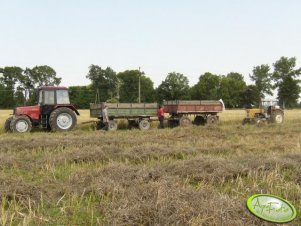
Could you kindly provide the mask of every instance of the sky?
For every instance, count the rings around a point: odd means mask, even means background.
[[[159,85],[170,72],[179,72],[188,77],[191,85],[197,83],[199,76],[206,72],[222,75],[232,72],[238,72],[243,74],[247,83],[251,84],[249,76],[254,66],[262,64],[272,64],[282,56],[297,58],[297,66],[301,67],[301,0],[154,0],[150,1],[142,0],[113,0],[109,1],[97,0],[0,0],[0,67],[8,66],[33,67],[37,65],[48,65],[55,69],[58,76],[62,78],[62,85],[69,86],[91,84],[86,78],[90,64],[96,64],[104,68],[108,66],[117,72],[139,68],[154,81],[155,86]]]

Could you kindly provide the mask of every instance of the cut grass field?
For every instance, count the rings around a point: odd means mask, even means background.
[[[300,213],[301,207],[301,110],[289,110],[285,112],[285,122],[281,125],[269,125],[258,127],[250,125],[246,126],[240,125],[245,113],[240,110],[226,111],[220,115],[220,124],[216,127],[205,126],[186,128],[179,128],[159,130],[154,127],[150,131],[128,130],[121,130],[113,132],[93,131],[88,124],[81,124],[90,120],[88,111],[84,109],[78,119],[79,125],[74,131],[63,133],[37,132],[26,134],[7,134],[0,131],[0,192],[1,198],[0,225],[180,225],[275,225],[258,219],[249,213],[246,207],[246,199],[256,193],[273,194],[289,200]],[[12,111],[0,111],[0,120],[1,126]],[[301,225],[301,218],[298,216],[290,225]]]

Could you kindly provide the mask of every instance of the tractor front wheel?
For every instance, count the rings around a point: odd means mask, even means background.
[[[77,120],[75,113],[70,109],[65,107],[62,107],[55,110],[50,114],[49,121],[50,127],[52,131],[68,131],[73,129],[76,124]]]
[[[10,126],[10,131],[18,133],[23,133],[30,132],[32,128],[32,124],[30,119],[26,116],[16,116],[11,119]]]

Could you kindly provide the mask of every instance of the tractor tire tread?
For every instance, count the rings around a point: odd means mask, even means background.
[[[29,117],[22,115],[20,116],[18,116],[12,117],[12,119],[10,123],[10,128],[11,132],[18,133],[16,132],[20,132],[16,129],[16,124],[18,121],[18,120],[22,119],[27,121],[28,125],[28,130],[25,132],[30,132],[32,129],[32,123]]]
[[[75,126],[77,122],[77,118],[74,112],[70,108],[64,107],[60,107],[51,112],[49,119],[49,124],[52,132],[61,131],[68,131],[72,130]],[[72,124],[70,128],[66,129],[61,129],[57,124],[57,118],[61,113],[65,113],[69,114],[72,118]]]

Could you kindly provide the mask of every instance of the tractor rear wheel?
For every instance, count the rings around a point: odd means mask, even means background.
[[[11,120],[12,122],[13,117],[9,117],[5,122],[4,127],[4,131],[7,132],[12,132],[10,128]]]
[[[11,119],[10,126],[10,130],[13,132],[17,133],[21,133],[30,132],[32,128],[32,124],[30,119],[26,116],[16,116]]]
[[[182,127],[186,127],[191,126],[192,123],[190,118],[187,116],[182,116],[179,121],[180,126]]]
[[[284,116],[282,112],[274,112],[272,115],[272,122],[274,123],[281,124],[283,122],[284,118]]]
[[[150,127],[150,122],[148,121],[149,120],[143,119],[139,122],[139,129],[142,130],[148,130]]]
[[[70,109],[65,107],[62,107],[55,110],[50,114],[49,121],[50,126],[52,131],[68,131],[73,129],[76,124],[77,120],[75,113]]]

